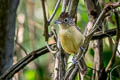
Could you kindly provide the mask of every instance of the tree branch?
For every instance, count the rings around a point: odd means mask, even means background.
[[[46,14],[45,1],[47,0],[41,0],[42,4],[43,13],[44,17],[44,31],[45,41],[48,41],[48,24],[49,26]]]
[[[94,34],[91,40],[102,39],[103,38],[110,37],[116,35],[116,28],[114,29],[106,30],[105,32],[99,31],[95,33]],[[120,30],[120,29],[119,28],[119,30]]]
[[[66,10],[66,8],[69,2],[69,0],[63,0],[62,8],[62,12],[65,12]]]
[[[61,1],[62,0],[58,0],[56,4],[55,8],[51,16],[48,21],[48,24],[50,24],[50,23],[54,17],[57,11]]]
[[[16,44],[23,50],[26,55],[28,55],[28,54],[25,48],[16,40],[15,39]]]
[[[77,10],[77,8],[79,0],[70,0],[69,2],[69,6],[68,10],[69,14],[72,18],[76,18],[75,17]]]

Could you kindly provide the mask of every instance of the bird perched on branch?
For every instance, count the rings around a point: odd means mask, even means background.
[[[82,44],[83,45],[85,37],[84,36],[80,30],[75,24],[75,23],[71,17],[69,16],[67,12],[62,12],[58,19],[58,20],[55,21],[55,24],[58,24],[59,28],[59,39],[62,47],[64,51],[70,54],[74,54],[78,53],[81,48]],[[81,58],[80,63],[84,70],[85,68],[86,70],[86,65],[84,60],[85,59]]]

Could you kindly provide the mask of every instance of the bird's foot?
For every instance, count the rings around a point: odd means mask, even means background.
[[[77,55],[74,55],[72,59],[73,63],[73,64],[77,64],[77,61],[75,57]]]
[[[73,63],[73,64],[77,64],[77,60],[74,58],[72,59]]]

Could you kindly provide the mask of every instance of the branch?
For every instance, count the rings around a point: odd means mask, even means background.
[[[73,70],[75,67],[75,66],[76,65],[72,64],[67,71],[65,75],[64,80],[67,80],[71,74]]]
[[[63,50],[60,43],[59,44],[59,39],[58,37],[57,44],[58,52],[56,53],[55,62],[54,71],[53,75],[54,73],[53,80],[63,80],[66,69],[65,71],[66,60],[67,61],[65,58],[67,58],[64,51]]]
[[[62,11],[63,12],[67,11],[66,10],[66,8],[69,2],[69,0],[63,0]]]
[[[74,80],[76,75],[77,75],[77,72],[79,72],[78,66],[79,67],[77,64],[74,68],[74,69],[70,75],[68,79],[70,80]]]
[[[77,8],[79,0],[70,0],[69,2],[69,6],[68,10],[69,14],[72,18],[76,18],[75,17],[77,10]]]
[[[91,40],[102,39],[108,37],[115,36],[116,34],[116,28],[114,29],[106,30],[105,32],[99,31],[95,33],[94,34]],[[120,30],[120,29],[119,28],[119,30]]]
[[[56,30],[52,27],[52,29],[50,33],[49,32],[49,37],[52,37],[52,35],[56,44],[58,39],[58,38]],[[46,42],[46,45],[48,49],[51,53],[55,53],[54,54],[58,52],[58,47],[56,50],[53,48],[51,48],[48,44],[48,42]]]
[[[54,17],[57,11],[60,4],[61,0],[58,0],[57,2],[54,10],[53,13],[49,19],[48,21],[49,25],[50,23]]]
[[[45,1],[46,0],[41,0],[42,4],[43,13],[44,17],[44,31],[45,41],[48,41],[48,24],[49,26],[46,14]]]
[[[26,55],[28,55],[28,54],[25,48],[18,42],[16,41],[18,40],[15,40],[16,44],[23,50]]]

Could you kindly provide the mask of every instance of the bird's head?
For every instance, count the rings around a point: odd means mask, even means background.
[[[58,19],[58,20],[55,21],[55,24],[58,24],[60,28],[61,27],[62,29],[66,29],[70,27],[71,26],[75,25],[74,21],[72,19],[68,14],[68,12],[62,12]]]

